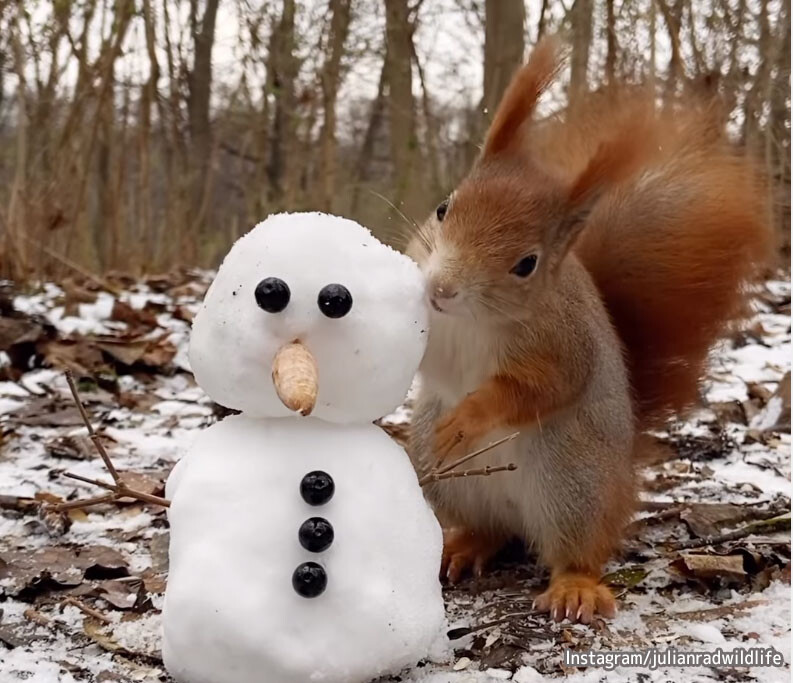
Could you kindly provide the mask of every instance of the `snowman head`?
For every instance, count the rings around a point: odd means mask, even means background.
[[[369,422],[386,414],[402,401],[424,352],[428,321],[422,276],[413,261],[375,239],[370,232],[351,220],[319,213],[273,214],[236,242],[219,269],[193,325],[189,357],[197,382],[216,402],[257,418],[307,414],[333,422]]]

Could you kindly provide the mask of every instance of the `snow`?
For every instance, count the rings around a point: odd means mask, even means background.
[[[189,359],[199,385],[219,404],[259,417],[281,417],[291,414],[278,398],[271,380],[273,359],[282,346],[299,339],[316,359],[320,374],[315,416],[335,422],[370,422],[392,411],[404,399],[425,347],[428,314],[423,282],[417,266],[408,258],[376,240],[369,231],[350,220],[318,213],[272,215],[238,240],[224,260],[194,322]],[[271,314],[259,308],[253,295],[257,285],[268,276],[278,278],[288,285],[291,299],[284,310]],[[343,284],[352,295],[352,309],[340,319],[323,316],[317,301],[320,290],[328,284]]]
[[[337,425],[314,418],[267,419],[232,416],[202,432],[169,482],[171,536],[169,580],[163,616],[165,664],[177,680],[187,683],[255,683],[265,671],[271,683],[303,683],[314,680],[330,683],[364,683],[377,676],[398,671],[442,650],[446,628],[438,571],[442,542],[440,528],[422,494],[414,471],[403,450],[374,425]],[[327,572],[327,588],[316,598],[303,598],[291,588],[292,572],[305,561],[319,562]],[[328,548],[314,554],[300,546],[297,532],[303,520],[317,515],[330,521],[336,536]],[[336,493],[325,505],[311,507],[298,493],[303,476],[318,469],[332,475]]]
[[[409,668],[393,679],[408,683],[482,683],[498,680],[490,674],[513,668],[512,681],[530,683],[567,677],[574,683],[613,681],[620,683],[677,681],[683,683],[737,679],[766,683],[790,681],[790,586],[787,577],[775,575],[766,589],[743,584],[737,591],[706,587],[699,581],[684,581],[668,568],[675,555],[665,544],[688,537],[682,524],[655,526],[656,513],[644,511],[639,520],[647,523],[607,571],[637,564],[649,573],[640,584],[621,595],[618,616],[602,628],[548,624],[546,620],[525,619],[540,635],[520,642],[524,649],[511,664],[483,665],[481,647],[486,639],[494,651],[510,642],[508,628],[496,627],[452,642],[456,655],[448,660]],[[162,594],[152,594],[152,606],[144,612],[112,610],[102,599],[82,598],[113,620],[100,630],[133,653],[120,655],[86,637],[83,623],[89,620],[75,608],[61,608],[62,591],[42,594],[34,600],[6,594],[0,598],[0,629],[29,629],[36,639],[10,649],[0,642],[0,682],[95,683],[107,680],[157,682],[170,681],[159,660]],[[654,485],[641,496],[644,501],[674,505],[693,503],[754,504],[790,494],[790,434],[774,432],[758,441],[742,423],[718,422],[712,410],[702,410],[658,433],[662,438],[709,439],[723,433],[730,441],[723,451],[707,455],[679,451],[674,460],[643,468],[644,478]],[[211,408],[210,401],[186,373],[119,376],[119,390],[140,397],[141,405],[121,405],[115,396],[85,391],[84,400],[118,468],[162,477],[215,416],[151,410],[159,401],[195,404],[197,414]],[[0,509],[0,553],[48,546],[69,547],[100,544],[119,550],[129,564],[131,579],[158,566],[157,577],[165,572],[153,550],[153,541],[167,533],[163,515],[153,507],[133,504],[99,508],[76,517],[64,536],[52,536],[34,515]],[[66,460],[49,453],[47,443],[65,434],[85,434],[84,429],[71,424],[15,425],[7,413],[0,413],[0,495],[32,496],[41,491],[62,497],[96,495],[97,489],[57,476],[63,469],[106,480],[107,475],[98,459]],[[755,320],[765,331],[742,347],[727,342],[716,349],[704,389],[709,401],[747,401],[746,379],[773,391],[790,365],[790,318],[759,306]],[[787,667],[732,671],[695,668],[652,671],[641,669],[563,671],[559,664],[564,647],[622,650],[671,646],[684,650],[771,646],[783,654]],[[513,612],[515,596],[534,597],[547,579],[535,564],[497,565],[484,579],[443,590],[450,627],[484,624],[501,615],[504,603]],[[0,399],[29,406],[47,394],[69,404],[66,383],[57,371],[36,369],[25,373],[19,382],[0,382]],[[200,306],[194,294],[168,295],[168,312],[158,316],[183,358],[187,355],[188,324],[169,315],[175,305],[194,311]],[[789,563],[789,535],[781,532],[748,538],[738,546],[752,555],[777,555]],[[15,307],[45,315],[63,292],[48,284],[41,293],[17,297]],[[689,635],[697,611],[704,615],[698,620],[721,631],[726,643],[705,643]],[[164,300],[141,283],[118,294],[118,300],[129,302],[135,297]],[[790,282],[769,281],[763,289],[789,302]],[[23,614],[32,606],[50,619],[50,628],[31,623]],[[385,423],[401,425],[410,418],[409,403]],[[731,374],[740,361],[743,380]],[[466,658],[469,662],[459,670],[452,668]]]

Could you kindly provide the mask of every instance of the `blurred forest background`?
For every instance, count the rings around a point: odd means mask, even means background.
[[[273,210],[320,209],[354,217],[391,242],[405,226],[394,207],[417,220],[438,203],[467,169],[508,78],[541,34],[557,33],[568,42],[570,67],[542,112],[546,115],[582,93],[621,78],[654,86],[660,106],[689,90],[709,89],[721,96],[731,136],[762,161],[772,182],[769,193],[782,250],[789,248],[790,181],[790,0],[49,0],[0,0],[0,275],[21,280],[77,272],[160,272],[187,265],[215,265],[233,240]]]

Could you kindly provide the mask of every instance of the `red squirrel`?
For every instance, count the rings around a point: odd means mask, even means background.
[[[535,124],[531,120],[538,99],[559,69],[553,42],[545,40],[513,78],[495,114],[479,156],[466,178],[414,236],[407,252],[422,266],[433,311],[427,351],[422,365],[409,452],[421,474],[445,458],[449,461],[516,431],[520,436],[478,457],[478,464],[517,464],[516,472],[433,483],[424,488],[444,527],[443,575],[455,582],[468,567],[479,574],[491,556],[512,536],[523,538],[550,570],[550,585],[534,602],[554,619],[589,623],[596,614],[613,617],[617,603],[600,579],[603,566],[616,550],[636,504],[635,464],[647,430],[696,402],[709,349],[745,311],[747,285],[756,277],[769,252],[770,232],[762,182],[753,165],[730,149],[706,107],[689,106],[656,113],[650,99],[635,96],[595,98],[587,112]]]

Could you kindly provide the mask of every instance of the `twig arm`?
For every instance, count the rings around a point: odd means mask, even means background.
[[[73,375],[67,370],[66,379],[75,403],[88,432],[89,436],[105,466],[113,480],[113,484],[69,472],[62,473],[62,476],[102,488],[110,492],[105,495],[61,503],[51,506],[57,511],[83,508],[95,505],[119,501],[124,498],[132,498],[144,502],[165,507],[170,507],[170,501],[165,498],[133,489],[126,484],[112,462],[99,437],[91,423],[86,410],[80,398]]]

